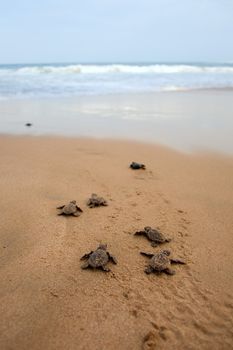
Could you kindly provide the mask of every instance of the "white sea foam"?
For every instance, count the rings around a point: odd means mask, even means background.
[[[187,73],[212,73],[216,74],[218,73],[223,74],[228,73],[233,74],[233,66],[229,65],[217,66],[193,65],[178,64],[176,65],[161,64],[147,65],[133,65],[119,64],[97,65],[86,65],[78,64],[76,65],[44,65],[26,66],[14,68],[0,68],[0,74],[7,74],[7,73],[24,75],[33,74],[101,74],[115,73],[136,74],[164,74]]]
[[[164,91],[182,91],[195,89],[228,88],[233,88],[233,63],[219,65],[207,64],[108,64],[68,64],[8,65],[0,65],[0,98],[10,97],[32,97],[36,96],[43,97],[59,96],[80,95],[88,95],[149,92]]]
[[[190,89],[186,87],[182,87],[173,85],[167,85],[169,86],[162,87],[161,90],[164,91],[186,91]]]

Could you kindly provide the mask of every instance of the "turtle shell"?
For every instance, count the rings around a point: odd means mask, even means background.
[[[67,215],[73,214],[77,212],[77,210],[76,203],[72,202],[68,203],[70,204],[65,205],[63,209],[62,210],[63,213]]]
[[[166,239],[164,235],[162,233],[155,229],[153,229],[150,227],[145,227],[144,229],[149,240],[163,243],[164,241],[165,243]]]
[[[106,251],[102,249],[97,249],[96,251],[91,254],[88,261],[90,266],[96,268],[101,267],[107,264],[107,263],[109,259],[108,255]]]
[[[135,169],[133,170],[140,169],[145,169],[145,165],[140,163],[134,162],[133,162],[130,164],[130,168]]]
[[[93,207],[103,206],[107,206],[107,202],[103,197],[99,197],[98,195],[93,193],[89,199],[87,203],[88,206]]]
[[[163,253],[165,252],[161,252],[156,254],[155,254],[151,259],[149,263],[150,266],[156,271],[160,272],[164,270],[170,266],[170,259],[167,254]]]

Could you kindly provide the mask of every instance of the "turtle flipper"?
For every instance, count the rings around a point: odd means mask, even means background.
[[[63,212],[61,212],[57,214],[58,216],[65,215]]]
[[[170,259],[171,264],[186,264],[184,261],[177,259]]]
[[[153,268],[151,266],[147,266],[144,271],[146,274],[151,274],[153,272]]]
[[[115,256],[111,255],[109,252],[107,253],[110,260],[113,260],[111,261],[115,264],[117,264],[117,260]]]
[[[101,266],[102,270],[106,272],[110,272],[111,271],[106,265],[102,265],[104,266]]]
[[[66,206],[64,205],[61,206],[56,208],[58,209],[62,209]]]
[[[171,268],[167,268],[163,270],[163,272],[169,275],[175,275],[176,272],[175,271],[170,269]]]
[[[158,245],[158,243],[154,241],[152,241],[151,246],[153,247],[157,247]]]
[[[142,252],[141,250],[140,254],[143,255],[150,257],[154,256],[154,254],[152,253]]]
[[[78,217],[80,216],[80,212],[76,211],[78,212],[73,213],[73,216]]]
[[[76,205],[76,207],[77,211],[82,212],[84,211],[79,207]]]
[[[169,238],[165,239],[165,242],[170,242],[171,240],[172,239]]]
[[[82,269],[86,269],[90,267],[89,263],[87,260],[81,267]]]
[[[92,250],[91,252],[84,255],[79,259],[82,260],[88,259],[93,252]]]
[[[145,231],[138,231],[133,234],[135,235],[145,235]]]

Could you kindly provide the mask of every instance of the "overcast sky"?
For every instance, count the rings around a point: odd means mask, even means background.
[[[0,63],[70,62],[116,62],[203,61],[217,62],[222,61],[233,61],[233,0],[75,0],[0,0]]]

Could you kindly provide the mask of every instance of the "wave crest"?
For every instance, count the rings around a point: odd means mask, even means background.
[[[76,65],[62,65],[58,66],[54,65],[44,65],[26,66],[14,68],[0,68],[0,72],[5,73],[14,73],[22,75],[37,74],[105,74],[113,74],[117,73],[126,74],[165,74],[188,73],[205,73],[222,74],[229,73],[233,74],[233,66],[204,66],[179,64],[175,65],[162,64],[144,65],[133,65],[119,64],[97,65],[86,65],[78,64]]]

